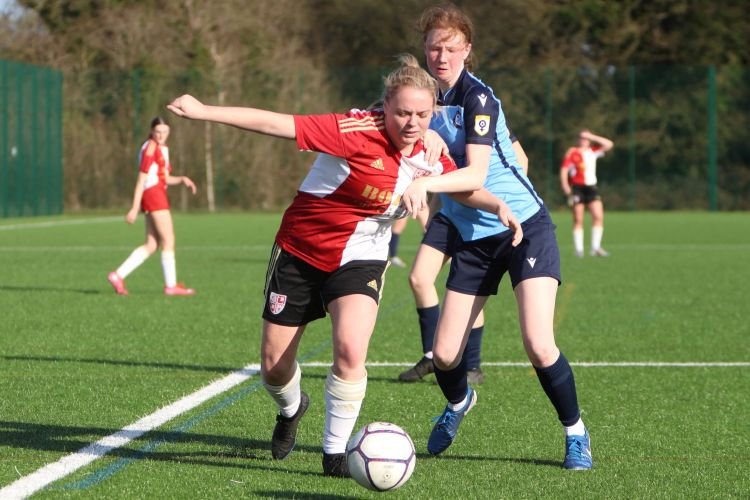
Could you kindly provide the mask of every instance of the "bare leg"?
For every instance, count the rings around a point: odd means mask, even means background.
[[[601,248],[601,244],[604,227],[603,223],[604,217],[604,212],[602,200],[596,200],[587,205],[592,218],[591,243],[591,251],[592,255],[606,256],[609,254]]]
[[[573,219],[573,237],[575,254],[579,257],[582,257],[584,252],[584,203],[577,203],[572,207]]]

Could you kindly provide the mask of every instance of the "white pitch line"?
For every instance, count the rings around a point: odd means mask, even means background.
[[[260,372],[259,364],[250,364],[243,368],[147,416],[115,433],[100,440],[80,450],[19,479],[0,490],[0,498],[4,500],[24,499],[49,485],[100,458],[174,418],[196,407],[211,398],[236,386]],[[596,367],[750,367],[750,362],[571,362],[571,366]],[[482,366],[511,367],[530,367],[529,362],[484,362]],[[370,362],[366,366],[377,367],[399,367],[412,366],[412,363],[386,362]],[[304,367],[329,367],[331,362],[309,362],[300,364]]]
[[[699,367],[750,367],[750,362],[571,362],[571,366],[590,367]]]
[[[123,221],[125,217],[119,216],[108,216],[110,217],[105,217],[90,219],[78,219],[57,221],[35,222],[6,225],[0,225],[0,231],[7,230],[26,229],[30,229],[51,227],[86,224],[93,223],[104,223],[118,221]]]
[[[132,246],[121,245],[117,246],[86,245],[68,246],[51,246],[6,246],[0,247],[0,252],[12,253],[13,252],[21,252],[25,253],[34,252],[90,252],[101,251],[105,252],[116,251],[127,249],[132,249]],[[207,251],[212,252],[225,251],[234,252],[257,251],[270,251],[271,247],[267,244],[261,245],[213,245],[209,246],[197,245],[180,245],[180,251]]]
[[[570,366],[591,367],[750,367],[750,362],[661,362],[655,361],[653,362],[570,362]],[[505,367],[531,367],[530,362],[482,362],[482,366]],[[402,367],[413,366],[413,363],[393,362],[369,362],[365,365],[372,367]],[[326,367],[331,365],[331,363],[317,362],[299,363],[304,367]]]
[[[0,499],[23,499],[39,491],[54,482],[70,474],[122,446],[178,416],[198,406],[208,400],[240,384],[258,373],[260,369],[259,364],[251,364],[222,378],[187,396],[145,417],[115,433],[62,458],[56,462],[45,466],[30,474],[19,479],[0,490]]]

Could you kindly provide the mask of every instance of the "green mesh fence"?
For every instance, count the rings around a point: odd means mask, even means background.
[[[610,67],[556,68],[533,69],[523,68],[487,71],[480,68],[475,72],[501,99],[508,122],[521,141],[530,159],[529,175],[548,205],[562,206],[564,201],[559,184],[559,165],[567,148],[573,145],[582,127],[615,140],[615,149],[598,162],[599,187],[608,209],[681,209],[750,210],[750,143],[745,139],[750,122],[750,71],[744,68],[667,66],[649,67]],[[341,70],[342,91],[353,102],[365,105],[380,93],[382,71]]]
[[[559,185],[559,165],[566,149],[574,143],[581,127],[615,140],[615,149],[598,162],[599,186],[607,209],[632,210],[750,210],[750,141],[745,140],[750,124],[750,72],[746,68],[683,66],[484,69],[480,66],[476,72],[500,97],[508,121],[530,157],[529,174],[538,192],[552,208],[562,208],[565,201]],[[170,146],[177,172],[193,176],[205,194],[207,163],[212,160],[215,184],[214,193],[218,208],[277,209],[288,204],[311,160],[282,141],[273,141],[228,127],[207,128],[203,123],[174,119],[163,108],[170,98],[186,91],[216,104],[219,93],[198,71],[175,75],[160,70],[71,72],[65,75],[66,99],[62,102],[62,75],[52,70],[0,61],[0,217],[62,212],[63,187],[67,210],[123,207],[129,204],[136,171],[135,156],[147,133],[149,120],[156,114],[164,115],[174,123]],[[314,88],[302,73],[286,82],[253,75],[254,81],[226,95],[227,103],[296,112],[324,112],[310,104]],[[390,69],[358,67],[332,71],[325,91],[337,96],[333,108],[342,112],[354,106],[363,108],[381,96],[382,78]],[[174,190],[175,206],[205,208],[207,199],[201,196],[188,199],[182,190]],[[62,184],[63,148],[67,183]],[[65,113],[64,139],[61,122]]]
[[[61,72],[47,68],[0,60],[0,216],[7,217],[58,214],[63,211],[62,139],[62,77]]]

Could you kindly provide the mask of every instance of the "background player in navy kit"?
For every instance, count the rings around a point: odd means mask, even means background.
[[[404,203],[413,211],[426,204],[427,192],[467,191],[482,186],[506,202],[523,224],[524,238],[520,245],[513,245],[507,230],[482,212],[460,204],[449,198],[443,198],[442,224],[455,226],[460,236],[451,264],[442,311],[438,322],[433,351],[436,378],[448,403],[433,429],[428,441],[428,451],[435,456],[451,446],[463,418],[476,402],[476,392],[468,385],[462,355],[470,329],[489,296],[496,294],[501,277],[508,271],[517,302],[523,345],[545,392],[556,410],[566,434],[566,447],[563,465],[566,469],[590,469],[592,465],[589,436],[580,415],[573,372],[567,360],[555,344],[553,325],[556,292],[560,282],[560,261],[554,226],[544,205],[519,165],[511,144],[500,103],[490,88],[466,70],[465,61],[470,56],[473,28],[470,19],[453,5],[427,8],[420,20],[428,69],[438,81],[443,106],[433,119],[430,127],[441,134],[458,166],[467,166],[440,178],[418,179],[404,193]]]
[[[348,476],[344,451],[359,414],[367,384],[365,362],[369,341],[375,324],[387,260],[389,229],[394,220],[404,214],[399,197],[414,177],[439,174],[456,168],[448,156],[432,166],[425,159],[422,142],[435,106],[436,83],[411,57],[386,78],[383,109],[324,115],[295,116],[250,108],[206,106],[188,95],[175,99],[168,108],[180,116],[217,122],[281,138],[295,139],[300,149],[321,152],[286,212],[278,231],[268,270],[261,351],[261,371],[264,385],[279,408],[271,445],[273,458],[284,459],[294,448],[298,423],[308,407],[309,397],[300,389],[301,371],[295,355],[307,323],[331,313],[334,362],[325,384],[326,417],[323,438],[323,473],[332,476]],[[520,240],[521,229],[502,202],[484,190],[472,196],[483,207],[498,214]],[[341,158],[347,161],[346,169],[339,168]]]

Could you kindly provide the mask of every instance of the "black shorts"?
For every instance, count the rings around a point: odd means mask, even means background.
[[[589,186],[585,186],[573,185],[572,188],[572,192],[574,204],[588,204],[594,201],[601,200],[601,197],[599,193],[596,185]]]
[[[359,294],[370,296],[378,304],[381,296],[387,262],[378,260],[352,261],[331,272],[325,272],[315,267],[274,245],[267,272],[264,293],[266,298],[262,318],[273,323],[288,326],[300,326],[320,318],[325,317],[328,303],[337,298],[348,295]]]
[[[522,224],[524,235],[522,242],[516,247],[511,246],[513,233],[509,231],[470,242],[459,241],[451,265],[446,287],[454,291],[476,296],[496,295],[501,280],[505,272],[509,273],[513,288],[526,279],[541,277],[551,277],[561,283],[560,256],[555,234],[555,226],[552,222],[546,208],[541,208],[538,212]]]
[[[452,257],[455,252],[456,245],[460,240],[460,236],[456,227],[451,223],[447,217],[440,213],[438,213],[430,219],[421,243],[436,249],[444,254]]]

